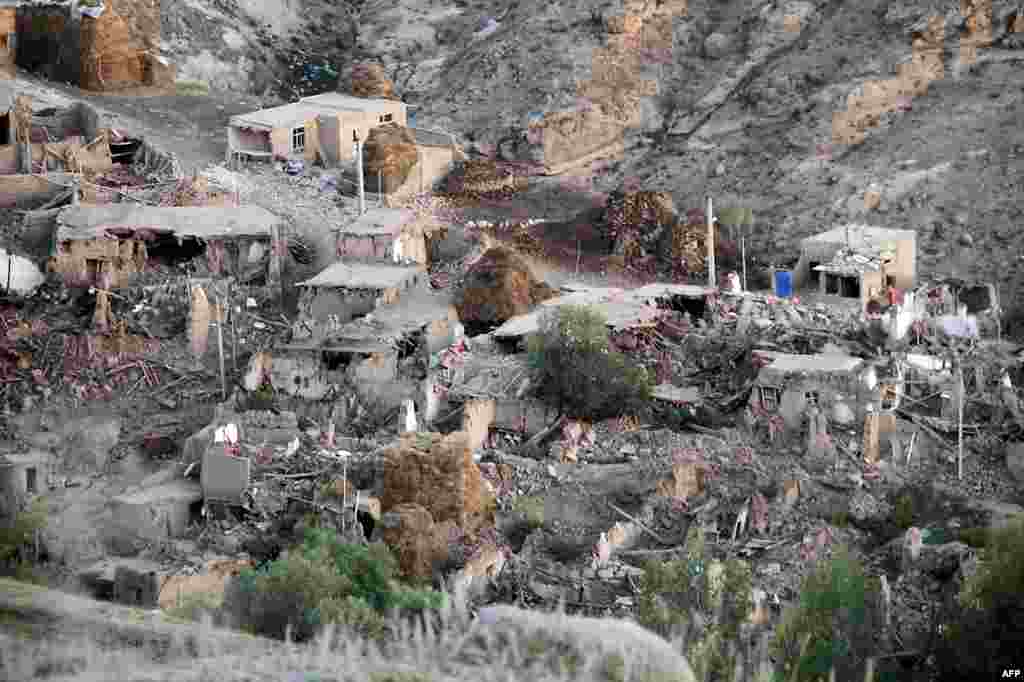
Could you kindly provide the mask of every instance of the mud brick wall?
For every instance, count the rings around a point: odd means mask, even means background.
[[[123,18],[128,24],[131,37],[145,50],[154,54],[160,54],[161,18],[161,11],[160,0],[106,0],[107,7],[112,9],[114,13]]]
[[[26,175],[9,175],[0,177],[0,208],[12,208],[27,209],[44,204],[64,191],[61,187],[52,184],[44,178]]]
[[[107,286],[114,289],[126,286],[130,283],[132,277],[145,269],[147,255],[145,242],[135,240],[95,239],[63,242],[47,265],[50,272],[60,273],[69,286],[93,286],[99,284],[98,280],[102,276],[108,278]]]
[[[69,5],[48,5],[22,5],[17,8],[17,31],[16,66],[47,76],[50,80],[79,83],[79,21],[72,16]]]

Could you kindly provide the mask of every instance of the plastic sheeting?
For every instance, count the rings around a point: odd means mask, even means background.
[[[101,16],[105,10],[105,6],[102,2],[94,6],[88,6],[83,4],[79,4],[79,8],[83,16],[88,16],[95,19]]]

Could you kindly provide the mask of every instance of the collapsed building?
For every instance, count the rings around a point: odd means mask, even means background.
[[[38,73],[54,81],[73,83],[86,90],[112,91],[139,86],[167,87],[174,84],[176,73],[173,65],[161,55],[160,32],[160,0],[105,0],[96,3],[74,2],[20,3],[16,8],[15,59],[19,67]]]
[[[810,237],[802,241],[800,258],[793,272],[793,289],[809,288],[822,294],[857,299],[864,303],[892,286],[898,289],[912,289],[916,284],[916,233],[911,230],[899,230],[867,225],[854,224],[839,227]]]
[[[60,211],[53,239],[53,247],[48,269],[61,275],[69,286],[115,289],[129,285],[138,276],[159,265],[171,266],[188,263],[210,277],[230,277],[241,284],[264,287],[268,296],[277,299],[281,293],[281,260],[278,217],[261,207],[153,207],[128,204],[113,204],[104,206],[73,206]]]

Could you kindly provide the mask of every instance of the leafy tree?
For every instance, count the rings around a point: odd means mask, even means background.
[[[591,306],[559,306],[543,318],[540,331],[528,340],[530,363],[535,372],[540,396],[557,406],[560,412],[574,418],[597,420],[642,412],[651,396],[652,380],[646,369],[629,362],[628,357],[610,348],[606,318]]]
[[[1000,530],[990,532],[986,546],[979,553],[980,562],[977,571],[966,580],[952,610],[948,613],[936,651],[936,661],[939,680],[994,679],[1005,669],[1019,668],[1024,642],[1024,521],[1018,521]]]

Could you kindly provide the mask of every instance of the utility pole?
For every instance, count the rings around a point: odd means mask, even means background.
[[[362,144],[358,136],[357,132],[353,129],[353,147],[357,173],[358,192],[359,202],[359,214],[362,215],[365,213],[365,201],[362,156]]]
[[[707,236],[708,286],[712,288],[716,287],[717,277],[716,279],[715,248],[714,217],[712,210],[712,199],[708,195],[707,202]]]
[[[958,480],[962,480],[963,476],[963,429],[964,395],[965,388],[963,376],[962,359],[958,352],[956,356],[957,368],[957,388],[958,410]]]

